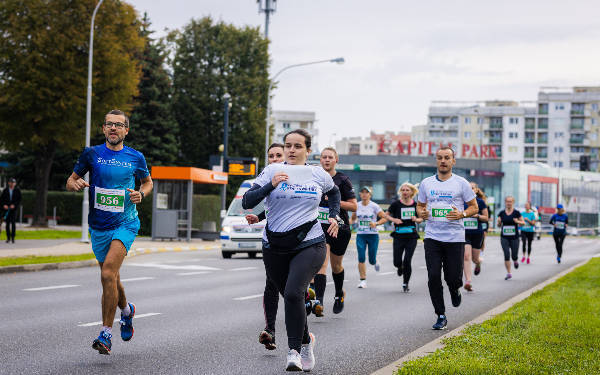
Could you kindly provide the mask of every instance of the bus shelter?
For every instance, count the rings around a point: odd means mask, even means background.
[[[191,240],[192,228],[193,188],[194,183],[205,184],[215,184],[226,185],[228,181],[228,173],[190,167],[178,167],[154,166],[151,173],[154,185],[152,216],[152,239],[180,239]]]

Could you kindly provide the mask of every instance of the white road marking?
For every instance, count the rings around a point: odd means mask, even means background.
[[[256,294],[258,295],[254,295],[242,297],[233,298],[234,300],[241,301],[251,299],[262,297],[263,297],[263,294]]]
[[[181,273],[177,273],[177,275],[182,276],[195,275],[202,274],[206,274],[211,272],[205,271],[197,271],[195,272],[189,272]]]
[[[126,266],[133,266],[140,267],[155,268],[169,270],[176,270],[205,271],[216,271],[222,269],[212,267],[196,265],[173,265],[154,263],[127,263]]]
[[[147,313],[145,314],[136,314],[134,318],[135,319],[158,315],[161,315],[161,313]],[[92,326],[101,325],[104,323],[101,321],[97,321],[99,322],[86,323],[77,325],[80,327],[87,327]],[[121,319],[115,319],[114,322],[116,322],[120,320]]]
[[[76,287],[81,286],[79,285],[59,285],[55,286],[50,286],[44,287],[32,288],[22,289],[25,291],[39,291],[56,289],[60,289]]]
[[[395,271],[392,271],[388,272],[378,273],[379,276],[383,276],[392,274],[396,273]]]
[[[122,279],[119,281],[123,282],[136,281],[149,280],[156,279],[153,277],[138,277],[136,278],[132,278]]]
[[[256,267],[243,267],[239,268],[229,269],[229,271],[238,271],[253,270],[258,268]]]
[[[593,256],[595,258],[600,258],[600,253]]]

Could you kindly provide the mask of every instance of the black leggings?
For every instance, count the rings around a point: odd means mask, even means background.
[[[278,307],[279,297],[279,293],[277,287],[273,282],[267,275],[266,282],[263,299],[263,307],[265,319],[266,326],[266,330],[273,334],[275,333],[275,325]]]
[[[428,274],[428,287],[433,306],[436,314],[441,315],[445,314],[445,308],[442,281],[442,269],[447,286],[451,290],[458,290],[463,284],[462,277],[464,262],[464,243],[455,243],[443,242],[426,238],[424,241],[425,257]]]
[[[399,238],[393,237],[393,263],[396,268],[402,269],[403,275],[403,280],[404,284],[408,284],[411,276],[412,270],[411,265],[412,259],[417,243],[417,238]]]
[[[558,257],[562,257],[563,249],[563,245],[566,234],[553,234],[553,236],[555,243],[557,254]]]
[[[526,255],[526,251],[527,249],[527,257],[529,257],[531,253],[531,248],[534,235],[534,232],[530,232],[522,231],[521,233],[521,237],[523,245],[523,256],[525,256]]]
[[[285,310],[285,321],[288,338],[288,345],[290,349],[294,349],[300,352],[302,343],[310,343],[306,316],[305,301],[305,294],[309,283],[324,263],[326,256],[326,248],[325,241],[288,253],[284,253],[279,249],[267,249],[263,247],[263,260],[268,278],[272,281],[284,298]]]
[[[514,238],[501,237],[501,243],[502,249],[504,253],[504,261],[508,261],[512,258],[513,262],[518,260],[519,238],[515,235]]]

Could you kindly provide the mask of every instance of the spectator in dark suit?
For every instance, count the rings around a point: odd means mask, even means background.
[[[0,206],[3,210],[2,216],[3,216],[6,222],[7,243],[11,242],[15,243],[16,223],[16,213],[21,201],[21,193],[20,189],[16,187],[16,179],[10,178],[8,183],[8,187],[3,190],[0,196]]]

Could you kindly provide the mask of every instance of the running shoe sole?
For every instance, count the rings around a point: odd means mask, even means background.
[[[432,326],[432,330],[446,330],[448,329],[447,326],[445,326],[441,328],[433,328]]]
[[[322,304],[318,303],[313,305],[313,312],[316,317],[322,317],[324,316],[323,311],[324,309]]]
[[[267,350],[274,350],[276,349],[276,345],[273,339],[273,335],[266,331],[262,331],[259,336],[259,343],[264,345]]]
[[[304,370],[302,368],[297,366],[296,364],[292,363],[288,363],[288,366],[286,367],[286,371],[289,371],[300,372]]]
[[[102,343],[97,339],[93,341],[92,348],[98,351],[100,353],[98,354],[109,355],[110,353],[110,349],[108,348]]]

